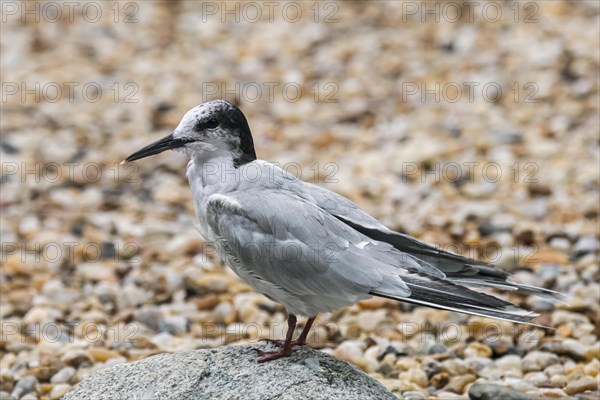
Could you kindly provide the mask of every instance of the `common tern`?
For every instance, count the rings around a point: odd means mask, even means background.
[[[172,133],[130,155],[123,161],[130,162],[168,150],[180,152],[188,156],[187,176],[192,192],[200,233],[217,247],[225,263],[242,279],[257,291],[285,307],[288,313],[288,331],[284,341],[275,341],[280,350],[272,352],[263,351],[259,363],[291,355],[293,346],[305,344],[311,326],[318,313],[330,312],[374,296],[456,312],[526,323],[537,315],[500,298],[473,290],[469,287],[492,288],[534,294],[553,299],[560,293],[510,281],[509,273],[490,264],[461,256],[387,228],[348,199],[325,188],[302,181],[275,165],[257,158],[248,122],[238,107],[224,100],[215,100],[197,106],[188,111]],[[296,316],[306,316],[308,320],[298,338],[292,341],[297,320]]]

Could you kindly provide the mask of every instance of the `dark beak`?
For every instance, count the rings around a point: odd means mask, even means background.
[[[137,160],[153,155],[158,154],[167,150],[174,149],[182,146],[190,142],[189,140],[179,139],[174,138],[172,133],[166,136],[128,156],[123,162],[129,162]]]

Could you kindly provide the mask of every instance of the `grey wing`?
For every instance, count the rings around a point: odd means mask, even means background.
[[[209,197],[207,209],[207,223],[216,239],[222,244],[229,259],[228,264],[251,285],[292,310],[303,315],[333,310],[369,296],[374,289],[396,296],[410,296],[410,290],[400,276],[410,270],[422,270],[421,266],[410,257],[399,257],[400,253],[390,245],[374,241],[328,213],[319,207],[289,191],[256,189],[224,195],[218,194]]]
[[[548,289],[524,285],[508,281],[510,274],[491,264],[457,255],[411,237],[391,230],[362,210],[357,205],[341,195],[315,185],[305,183],[305,195],[325,210],[357,231],[375,240],[388,243],[400,251],[410,255],[420,262],[431,265],[443,272],[448,280],[454,283],[475,287],[491,287],[506,290],[516,290],[552,299],[562,295]]]

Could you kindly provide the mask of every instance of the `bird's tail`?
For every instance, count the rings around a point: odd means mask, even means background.
[[[409,296],[403,297],[374,289],[370,294],[381,297],[424,306],[479,316],[533,325],[530,321],[540,314],[525,310],[514,304],[490,295],[472,290],[466,287],[444,280],[411,274],[407,276],[402,276],[402,280],[407,284],[411,291]]]

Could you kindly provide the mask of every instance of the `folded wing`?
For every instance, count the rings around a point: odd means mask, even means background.
[[[317,204],[325,210],[357,231],[372,239],[388,243],[398,250],[435,267],[444,273],[447,280],[455,284],[473,287],[488,287],[506,290],[514,290],[555,300],[563,296],[562,294],[548,289],[514,283],[509,281],[510,273],[500,269],[491,264],[457,255],[411,237],[391,230],[363,211],[354,203],[342,196],[316,185],[306,184],[306,193]]]

